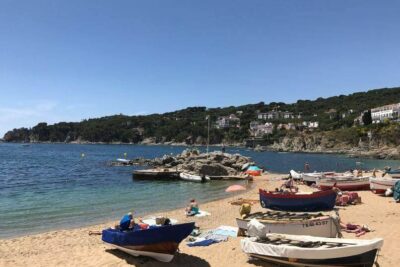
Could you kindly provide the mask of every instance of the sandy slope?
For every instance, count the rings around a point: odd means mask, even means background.
[[[249,262],[247,256],[241,252],[239,244],[241,238],[232,238],[227,242],[212,245],[208,247],[199,247],[191,248],[186,246],[184,242],[180,246],[181,250],[170,264],[160,263],[151,259],[141,257],[139,258],[132,257],[116,250],[110,249],[100,241],[100,236],[88,236],[88,230],[100,230],[113,224],[111,222],[106,224],[70,230],[53,231],[46,233],[12,239],[0,240],[0,266],[145,266],[271,266],[261,261]],[[385,239],[383,248],[378,259],[380,266],[393,266],[400,261],[400,256],[398,245],[400,238],[400,204],[395,204],[392,198],[386,198],[375,195],[368,191],[360,192],[364,204],[340,208],[341,221],[367,225],[376,230],[360,238],[382,237]],[[211,216],[193,219],[202,229],[208,229],[223,225],[236,226],[235,221],[239,207],[230,205],[228,201],[234,198],[211,202],[201,205],[201,209],[211,212]],[[268,175],[255,181],[252,189],[244,193],[243,197],[257,199],[258,197],[257,191],[258,187],[273,189],[281,183],[270,180],[283,175]],[[176,218],[181,222],[189,221],[183,214],[182,209],[158,214]],[[255,205],[253,211],[261,210],[260,205]],[[345,237],[354,237],[354,234],[345,234]]]

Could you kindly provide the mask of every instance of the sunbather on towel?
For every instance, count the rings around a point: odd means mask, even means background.
[[[185,209],[186,212],[186,216],[193,216],[199,213],[199,208],[197,202],[196,203],[195,199],[191,199],[189,206]]]

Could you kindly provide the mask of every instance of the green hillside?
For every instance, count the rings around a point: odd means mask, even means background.
[[[351,94],[313,100],[299,100],[295,103],[290,104],[273,102],[268,104],[263,102],[234,107],[235,106],[220,108],[191,107],[181,110],[159,114],[154,114],[142,116],[136,116],[116,115],[93,119],[88,119],[81,122],[62,122],[51,125],[40,123],[32,128],[25,128],[15,129],[6,133],[3,139],[8,142],[72,142],[72,141],[137,143],[147,138],[152,138],[159,142],[170,142],[205,143],[207,135],[207,122],[206,117],[210,115],[212,127],[219,116],[226,116],[230,114],[237,114],[240,119],[240,127],[233,127],[225,129],[210,128],[210,143],[233,142],[240,142],[249,137],[249,123],[257,118],[257,112],[264,112],[277,109],[303,115],[301,119],[279,120],[274,121],[275,123],[284,122],[300,122],[304,120],[318,121],[320,125],[319,131],[326,131],[345,128],[352,126],[355,117],[359,116],[361,112],[375,107],[393,103],[400,102],[400,87],[371,90],[366,92],[359,92]],[[326,112],[334,108],[336,113],[332,115]],[[347,114],[343,119],[342,113]]]

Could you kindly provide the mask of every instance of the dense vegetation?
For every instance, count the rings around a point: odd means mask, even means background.
[[[154,114],[143,116],[134,116],[118,115],[86,120],[79,122],[62,122],[52,125],[41,123],[30,129],[25,128],[15,129],[6,133],[4,137],[4,141],[13,142],[72,142],[72,141],[137,143],[149,138],[156,142],[167,142],[206,143],[207,135],[207,122],[206,117],[210,116],[211,126],[215,124],[217,117],[232,114],[240,114],[240,127],[233,127],[225,129],[210,128],[210,143],[227,143],[240,142],[249,137],[249,123],[257,118],[257,112],[264,112],[277,109],[303,115],[301,119],[283,119],[274,121],[273,123],[311,121],[318,121],[320,125],[319,131],[333,131],[349,142],[358,142],[359,137],[365,137],[367,127],[351,129],[355,118],[363,112],[372,108],[400,101],[400,87],[373,90],[351,94],[313,100],[300,100],[295,103],[289,104],[273,102],[268,104],[263,102],[235,107],[234,106],[222,108],[191,107],[181,110],[160,114]],[[392,134],[398,134],[398,126],[374,126],[377,133],[388,136],[389,140],[395,138],[394,142],[399,142]],[[267,137],[269,143],[276,141],[284,135],[286,131],[274,131],[273,135]],[[369,122],[368,113],[361,118],[365,122]],[[389,131],[380,133],[382,127]]]

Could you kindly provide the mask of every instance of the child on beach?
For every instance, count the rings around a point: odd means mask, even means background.
[[[186,212],[186,216],[193,216],[199,213],[199,208],[197,202],[196,203],[195,199],[191,199],[189,206],[185,209]]]

